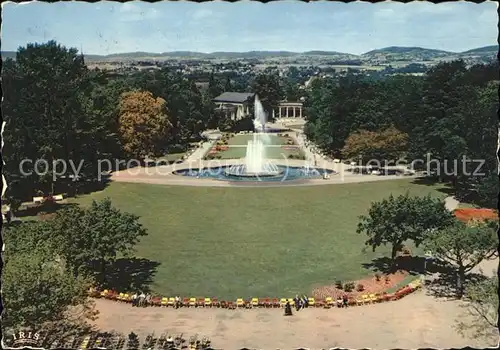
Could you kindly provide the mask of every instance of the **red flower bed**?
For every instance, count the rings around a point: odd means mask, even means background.
[[[467,222],[471,220],[487,220],[491,219],[496,220],[498,219],[498,214],[496,210],[483,208],[479,209],[471,208],[461,208],[454,210],[454,214],[460,221]]]
[[[336,299],[340,296],[346,294],[350,297],[355,299],[367,294],[381,294],[400,283],[409,274],[405,271],[398,271],[389,275],[382,276],[376,277],[368,277],[364,279],[351,282],[357,285],[362,285],[364,289],[360,291],[355,289],[348,292],[341,290],[335,285],[325,286],[317,288],[313,290],[312,296],[316,298],[323,298],[330,297]],[[385,277],[389,279],[386,281]]]

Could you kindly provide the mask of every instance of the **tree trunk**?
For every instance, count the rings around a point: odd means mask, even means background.
[[[395,271],[396,269],[397,271],[397,254],[400,250],[402,246],[400,242],[396,242],[398,243],[393,243],[391,251],[391,257],[392,265],[391,270]]]
[[[455,188],[456,190],[458,181],[457,178],[457,177],[458,176],[454,175],[452,177],[452,184],[453,188]]]
[[[101,258],[99,261],[100,265],[100,279],[103,286],[106,286],[107,281],[106,276],[106,262],[105,258]]]
[[[465,284],[465,277],[466,279],[465,273],[465,269],[463,266],[459,266],[457,276],[457,297],[461,299],[462,298],[464,294]]]
[[[391,260],[394,262],[396,258],[398,250],[398,246],[395,244],[393,244],[391,252]]]

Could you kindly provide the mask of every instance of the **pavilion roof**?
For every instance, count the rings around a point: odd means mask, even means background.
[[[239,103],[243,103],[246,102],[255,96],[255,93],[250,93],[244,92],[246,93],[234,92],[225,92],[220,95],[213,100],[216,102]]]

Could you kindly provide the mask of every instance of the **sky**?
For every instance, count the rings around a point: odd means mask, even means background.
[[[204,52],[227,51],[239,52],[248,51],[289,51],[300,52],[312,50],[334,51],[357,54],[389,46],[416,46],[458,52],[497,43],[498,29],[497,4],[491,0],[480,4],[461,2],[434,4],[420,1],[406,4],[391,2],[373,4],[365,2],[345,3],[324,1],[310,3],[288,0],[264,4],[250,1],[231,3],[216,1],[201,3],[183,1],[151,3],[135,2],[122,3],[108,2],[87,3],[83,2],[29,3],[2,3],[3,19],[1,37],[1,51],[14,51],[28,43],[39,43],[55,40],[61,44],[81,50],[86,54],[105,54],[141,51],[158,53],[173,51],[193,51]]]

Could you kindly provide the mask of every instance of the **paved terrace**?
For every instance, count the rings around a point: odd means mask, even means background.
[[[295,167],[308,166],[337,171],[337,175],[331,175],[329,180],[315,178],[311,179],[293,180],[281,182],[235,182],[212,179],[183,176],[173,174],[174,171],[178,170],[227,166],[244,163],[244,159],[212,160],[202,160],[222,133],[216,130],[205,131],[205,135],[209,140],[196,149],[184,162],[165,166],[147,167],[139,167],[128,170],[119,171],[112,174],[111,179],[118,182],[142,183],[172,185],[211,186],[227,187],[242,186],[261,186],[272,187],[285,185],[289,186],[320,185],[379,181],[401,179],[402,176],[394,175],[384,176],[360,174],[354,174],[348,171],[352,167],[346,164],[333,162],[333,160],[315,153],[312,145],[307,146],[307,141],[302,131],[294,130],[288,133],[305,153],[306,160],[286,159],[268,159],[275,164]],[[284,128],[282,123],[266,125],[271,128]]]
[[[142,183],[172,185],[211,186],[230,187],[255,185],[256,182],[233,182],[213,179],[199,178],[177,175],[172,173],[177,170],[192,169],[207,167],[229,166],[242,163],[244,159],[232,159],[228,160],[212,160],[208,161],[202,160],[173,164],[165,166],[147,167],[137,167],[132,169],[119,171],[112,174],[111,180],[118,182]],[[312,185],[320,185],[365,182],[390,180],[403,178],[402,176],[392,175],[384,176],[356,174],[346,171],[351,167],[348,165],[324,160],[318,163],[317,168],[334,170],[339,174],[333,175],[328,180],[320,179],[315,179],[293,180],[276,183],[272,183],[258,182],[258,186],[274,186],[293,185],[297,186]],[[272,160],[275,164],[300,167],[306,165],[314,166],[311,162],[287,159],[288,160]],[[414,178],[417,176],[410,176]]]

